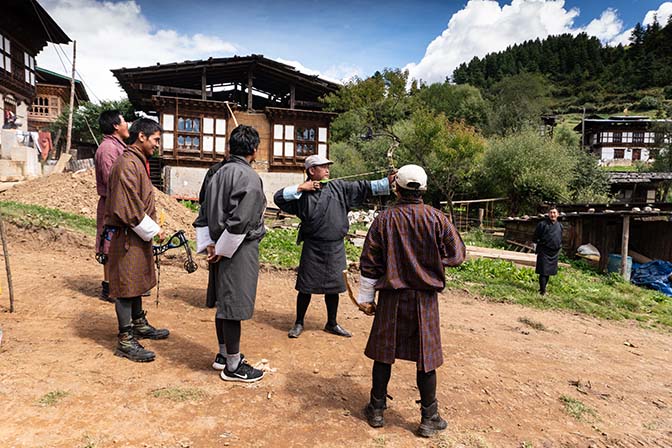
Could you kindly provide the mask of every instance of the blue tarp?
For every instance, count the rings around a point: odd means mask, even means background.
[[[668,296],[672,297],[672,285],[670,284],[669,277],[672,272],[672,263],[667,261],[659,260],[655,260],[650,262],[642,264],[633,264],[631,279],[632,283],[639,286],[644,286],[659,291]]]

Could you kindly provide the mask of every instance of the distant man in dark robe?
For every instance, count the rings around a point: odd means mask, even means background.
[[[97,226],[96,251],[107,255],[109,251],[109,235],[103,235],[106,201],[109,175],[113,164],[126,148],[125,140],[129,138],[128,124],[119,110],[109,110],[101,113],[99,117],[99,127],[104,136],[95,154],[96,189],[99,196],[96,219]],[[109,264],[105,263],[104,268],[104,279],[101,284],[100,299],[106,301],[114,303],[114,298],[109,297]]]
[[[142,338],[155,339],[166,339],[170,332],[166,329],[157,329],[148,323],[142,304],[142,294],[157,285],[152,248],[152,240],[157,235],[161,241],[164,235],[156,221],[154,188],[150,180],[147,164],[148,158],[159,148],[162,130],[158,123],[150,119],[143,118],[135,121],[130,130],[130,139],[132,143],[117,160],[113,166],[109,178],[106,204],[105,225],[114,230],[111,237],[108,262],[109,266],[110,295],[116,298],[115,309],[119,325],[118,344],[114,354],[138,362],[147,362],[155,360],[155,353],[146,349],[137,341]]]
[[[562,233],[563,227],[558,221],[559,214],[557,208],[554,207],[549,210],[547,217],[538,224],[536,228],[533,241],[536,246],[537,259],[536,264],[536,273],[539,274],[539,293],[545,296],[549,277],[557,274],[559,254],[562,244]]]
[[[274,202],[284,212],[297,215],[301,221],[297,243],[303,242],[301,257],[295,289],[298,291],[295,323],[288,333],[289,338],[298,338],[304,328],[304,319],[313,294],[324,294],[327,311],[327,321],[324,330],[335,335],[350,337],[350,333],[337,323],[337,314],[340,294],[346,290],[342,272],[346,267],[346,259],[344,239],[348,232],[349,226],[347,214],[352,208],[361,206],[370,196],[388,195],[390,179],[386,178],[374,181],[353,181],[329,180],[330,166],[333,162],[320,155],[313,155],[306,158],[305,165],[308,180],[302,184],[284,188],[275,193]]]
[[[466,255],[465,246],[458,232],[441,211],[423,203],[422,194],[426,189],[427,175],[422,167],[415,165],[405,165],[398,170],[396,182],[397,204],[377,216],[367,234],[360,260],[361,275],[358,302],[368,308],[375,308],[375,317],[364,355],[374,360],[370,401],[364,410],[368,423],[373,427],[382,427],[392,364],[398,359],[413,361],[417,365],[416,381],[421,400],[421,421],[417,434],[426,438],[447,427],[447,422],[440,417],[436,397],[436,370],[443,362],[437,293],[445,288],[445,267],[456,266],[462,263]],[[377,305],[373,303],[376,289],[379,293]]]
[[[207,300],[216,304],[216,327],[220,344],[220,354],[224,353],[224,359],[217,357],[214,364],[225,364],[219,375],[221,379],[227,381],[254,382],[262,379],[264,372],[249,365],[240,352],[241,321],[252,318],[255,302],[259,268],[259,244],[265,233],[263,215],[266,205],[262,181],[251,165],[257,154],[259,142],[258,132],[250,126],[240,125],[232,131],[229,142],[230,158],[212,177],[207,187],[203,205],[204,213],[197,222],[197,251],[206,253],[210,267]]]

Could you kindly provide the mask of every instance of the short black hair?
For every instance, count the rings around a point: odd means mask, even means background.
[[[115,131],[114,125],[120,125],[122,113],[118,110],[106,110],[101,113],[98,120],[100,131],[105,135],[112,135]]]
[[[155,121],[151,119],[147,118],[142,118],[135,120],[130,128],[129,133],[130,133],[129,142],[131,144],[135,143],[138,140],[140,132],[141,133],[148,137],[157,132],[163,132],[161,126]]]
[[[258,147],[260,142],[259,135],[256,129],[251,126],[243,125],[238,125],[231,133],[229,143],[230,149],[230,153],[234,155],[245,156],[253,154]]]
[[[403,198],[413,198],[417,199],[422,197],[424,193],[424,191],[420,190],[414,190],[406,189],[397,185],[397,190]]]

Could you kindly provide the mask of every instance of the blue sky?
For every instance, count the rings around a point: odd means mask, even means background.
[[[574,0],[438,1],[297,0],[292,2],[264,0],[241,2],[201,0],[39,0],[69,35],[78,40],[79,71],[96,97],[109,98],[122,96],[109,72],[111,68],[139,66],[186,60],[256,53],[291,64],[304,71],[334,80],[346,80],[354,75],[365,77],[384,67],[408,68],[412,77],[429,82],[442,81],[460,63],[527,39],[568,32],[588,32],[610,45],[626,42],[631,28],[657,11],[665,18],[672,13],[672,3],[659,0],[620,0],[578,1]],[[38,56],[38,64],[61,73],[67,72],[56,56],[56,49],[50,47]]]

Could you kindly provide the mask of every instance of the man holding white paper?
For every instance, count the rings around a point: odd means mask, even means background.
[[[265,234],[263,215],[266,205],[262,181],[250,164],[256,159],[259,142],[258,132],[252,126],[240,125],[232,131],[229,142],[230,158],[212,177],[205,193],[204,209],[196,223],[197,251],[207,253],[211,272],[208,287],[208,300],[216,303],[216,318],[221,325],[217,325],[218,339],[225,343],[220,345],[224,363],[220,376],[225,381],[255,382],[261,379],[265,373],[250,366],[240,353],[241,321],[250,319],[254,313],[259,266],[259,243]]]

